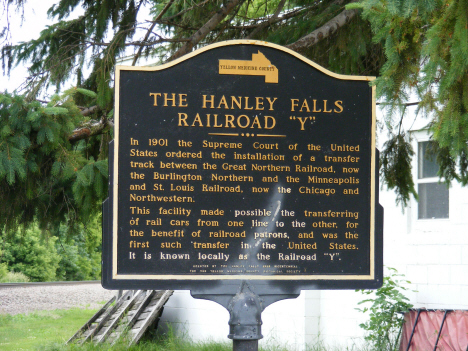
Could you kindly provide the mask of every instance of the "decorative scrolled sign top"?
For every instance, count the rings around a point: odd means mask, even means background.
[[[382,210],[378,202],[378,186],[375,141],[375,91],[368,83],[374,78],[337,75],[284,47],[258,41],[232,41],[208,46],[168,64],[155,67],[116,67],[115,137],[111,162],[112,178],[109,203],[105,204],[104,263],[103,285],[113,288],[157,285],[189,288],[198,282],[244,280],[290,284],[302,288],[353,288],[378,286],[381,281],[382,251]]]

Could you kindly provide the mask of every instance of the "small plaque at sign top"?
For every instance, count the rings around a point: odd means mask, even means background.
[[[251,41],[222,42],[205,47],[171,63],[155,67],[115,67],[115,136],[110,161],[111,176],[109,199],[104,206],[103,286],[110,288],[147,288],[190,289],[201,284],[233,284],[245,280],[292,290],[326,288],[370,288],[380,286],[382,278],[382,209],[378,202],[377,152],[375,148],[375,91],[368,83],[374,78],[337,75],[290,50],[273,44]]]

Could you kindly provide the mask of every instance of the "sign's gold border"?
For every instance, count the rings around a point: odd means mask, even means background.
[[[328,70],[305,57],[285,47],[264,41],[248,40],[233,40],[220,42],[206,46],[168,63],[156,66],[147,66],[141,67],[117,65],[115,69],[115,97],[114,120],[114,158],[113,167],[114,173],[113,188],[113,236],[112,279],[117,280],[228,280],[350,280],[370,280],[375,279],[375,178],[375,172],[376,124],[376,90],[374,85],[372,89],[371,156],[371,170],[370,229],[370,275],[278,275],[274,276],[264,275],[125,275],[117,273],[117,244],[118,222],[118,169],[119,147],[119,117],[120,71],[155,71],[167,69],[204,52],[220,47],[238,45],[255,45],[273,48],[288,53],[313,67],[328,76],[342,80],[373,81],[376,77],[366,76],[354,76],[337,74]]]

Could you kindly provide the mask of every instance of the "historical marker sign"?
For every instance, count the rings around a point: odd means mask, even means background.
[[[374,91],[369,85],[370,77],[337,76],[296,53],[276,45],[247,41],[236,41],[211,45],[171,63],[156,67],[116,67],[116,95],[114,151],[111,166],[113,173],[105,236],[104,285],[110,287],[148,286],[155,282],[161,288],[167,282],[177,282],[178,286],[188,288],[196,281],[293,281],[299,288],[361,287],[378,285],[381,274],[381,209],[377,202]]]

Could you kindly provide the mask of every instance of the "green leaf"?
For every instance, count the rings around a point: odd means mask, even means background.
[[[56,177],[58,177],[62,167],[62,163],[58,161],[56,161],[52,166],[51,170],[51,174]]]
[[[9,125],[6,125],[2,127],[0,134],[2,138],[4,138],[12,134],[12,131]]]
[[[67,114],[69,113],[68,109],[60,107],[45,107],[44,109],[44,113],[48,115],[56,115]]]
[[[76,91],[81,94],[91,98],[96,98],[97,96],[98,95],[94,92],[90,90],[82,88],[76,88]]]
[[[371,303],[370,307],[365,307],[359,311],[363,313],[368,313],[369,317],[368,322],[360,324],[360,327],[368,332],[364,338],[371,343],[374,350],[394,350],[394,345],[398,344],[397,336],[403,322],[403,317],[399,315],[399,312],[407,312],[412,306],[411,304],[403,301],[409,301],[407,297],[401,292],[406,289],[399,285],[400,281],[395,278],[402,276],[396,270],[392,268],[387,268],[389,274],[383,278],[383,286],[375,291],[375,298],[371,299],[365,299],[358,304],[366,304]],[[362,293],[367,296],[366,292],[371,292],[363,290]]]

